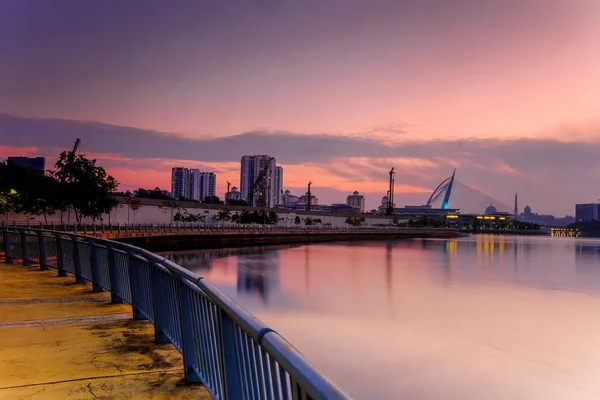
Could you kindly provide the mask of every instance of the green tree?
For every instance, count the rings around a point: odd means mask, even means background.
[[[140,207],[141,209],[141,202],[138,198],[134,198],[130,197],[126,199],[125,203],[128,207],[128,224],[129,222],[129,211],[131,211],[133,215],[133,222],[135,223],[136,217],[136,212]]]
[[[278,214],[274,211],[269,211],[268,215],[267,216],[267,223],[270,224],[277,224],[277,223],[279,219]]]
[[[173,199],[168,199],[170,200],[163,200],[159,206],[159,209],[166,213],[170,213],[170,218],[171,222],[174,221],[174,214],[175,210],[180,210],[180,203]]]
[[[15,212],[30,215],[44,215],[45,219],[47,215],[53,214],[57,208],[58,204],[56,195],[59,191],[58,182],[52,177],[33,169],[4,163],[0,163],[0,212],[6,214],[10,212]]]
[[[350,225],[356,226],[360,226],[366,220],[362,217],[348,217],[345,222]]]
[[[225,203],[228,205],[247,206],[249,205],[247,201],[243,200],[228,199]]]
[[[217,196],[206,196],[202,202],[204,203],[213,204],[224,204],[224,202]]]
[[[219,211],[215,219],[218,221],[231,221],[232,218],[231,211],[227,209],[225,209]]]
[[[103,167],[96,165],[96,160],[86,158],[84,154],[77,155],[71,152],[63,151],[55,165],[56,170],[51,174],[60,182],[61,208],[74,210],[76,221],[80,222],[82,217],[89,217],[93,219],[100,218],[102,214],[108,213],[118,205],[114,195],[119,183],[111,176],[107,174]]]
[[[156,199],[167,200],[171,199],[171,197],[163,193],[159,187],[154,188],[156,189],[150,189],[138,188],[138,189],[134,191],[133,195],[137,198],[149,198]]]
[[[296,216],[294,220],[294,223],[297,225],[301,223],[301,220],[299,216]]]

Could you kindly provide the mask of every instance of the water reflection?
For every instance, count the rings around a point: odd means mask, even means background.
[[[237,258],[238,267],[237,276],[237,288],[238,294],[243,294],[258,295],[266,304],[270,293],[278,289],[279,279],[279,255],[278,250],[272,250],[270,251],[265,251],[254,254],[239,255]]]
[[[600,399],[600,355],[597,351],[600,334],[600,241],[584,239],[526,237],[474,236],[451,240],[412,240],[269,247],[176,253],[166,255],[171,259],[206,277],[291,341],[318,367],[358,399],[481,399],[531,398],[548,399]]]

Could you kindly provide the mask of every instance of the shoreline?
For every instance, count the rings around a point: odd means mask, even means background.
[[[272,233],[256,233],[252,232],[229,234],[181,234],[121,237],[111,239],[146,249],[155,252],[174,250],[212,249],[235,247],[247,247],[267,245],[305,244],[316,243],[350,241],[426,238],[460,238],[460,232],[453,230],[442,230],[435,232],[429,230],[421,233],[411,232],[395,232],[367,233],[357,232],[353,233],[347,232],[316,232]]]

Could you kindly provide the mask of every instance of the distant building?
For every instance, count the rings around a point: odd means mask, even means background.
[[[203,200],[208,196],[215,196],[216,190],[216,174],[213,172],[201,172],[200,193],[200,199]]]
[[[280,205],[287,208],[304,210],[307,206],[308,198],[308,191],[304,195],[298,196],[294,195],[287,189],[282,196],[282,201]],[[313,206],[319,206],[319,199],[315,195],[311,193],[311,210],[313,210]]]
[[[314,206],[319,205],[319,200],[317,196],[311,193],[310,200],[311,198],[311,206]],[[305,206],[308,202],[308,192],[304,193],[306,194],[300,196],[298,200],[299,202],[305,204]]]
[[[386,213],[388,210],[389,205],[389,201],[388,196],[383,196],[381,200],[381,204],[378,208],[377,211],[382,214]]]
[[[189,175],[189,171],[187,168],[179,167],[172,167],[172,174],[171,193],[173,198],[178,199],[186,199],[190,197],[189,190],[189,182],[190,180]]]
[[[298,202],[299,200],[299,196],[294,195],[288,190],[287,190],[283,193],[282,200],[282,204],[285,205],[290,205]]]
[[[230,191],[225,194],[225,200],[233,200],[237,201],[242,200],[241,192],[239,191],[237,187],[233,186]]]
[[[575,209],[576,213],[575,217],[576,221],[596,221],[600,220],[600,203],[589,203],[587,204],[576,204]]]
[[[201,195],[201,171],[198,169],[189,169],[189,199],[197,201],[203,200],[203,197]]]
[[[281,193],[283,181],[283,169],[278,169],[275,158],[267,155],[253,155],[255,156],[244,155],[241,160],[240,188],[242,199],[247,201],[251,206],[272,208],[273,206],[281,201]]]
[[[365,206],[366,202],[364,196],[358,193],[360,192],[356,191],[352,193],[354,194],[348,196],[346,200],[346,204],[350,206],[355,210],[360,212],[363,213],[365,212]]]
[[[496,208],[491,203],[485,210],[485,215],[494,215],[498,214],[498,212]]]
[[[559,227],[566,226],[574,222],[575,222],[575,217],[569,216],[558,218],[549,214],[543,214],[533,213],[531,207],[528,205],[526,205],[522,213],[516,219],[521,222],[531,223],[536,224],[543,226]]]
[[[33,169],[39,171],[43,173],[45,172],[45,157],[8,157],[7,162],[10,165],[15,165]]]

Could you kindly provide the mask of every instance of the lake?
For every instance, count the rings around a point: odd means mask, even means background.
[[[382,242],[358,242],[164,253],[168,258],[205,277],[290,341],[321,371],[356,399],[600,399],[600,240],[540,237],[477,236],[451,240],[409,240]]]

